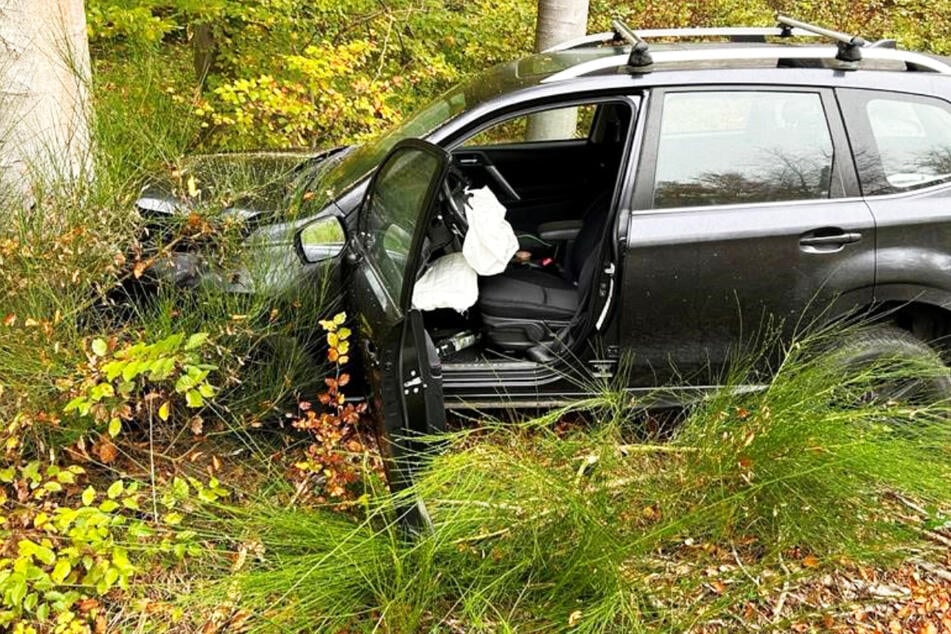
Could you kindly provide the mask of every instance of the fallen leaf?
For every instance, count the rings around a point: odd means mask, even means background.
[[[138,260],[133,266],[132,272],[135,279],[141,278],[146,269],[151,265],[151,260]]]
[[[572,627],[576,626],[581,619],[583,615],[582,610],[576,610],[570,614],[568,621],[568,626]]]
[[[98,600],[91,598],[80,600],[76,605],[77,609],[81,612],[86,613],[98,608],[100,605]]]
[[[102,438],[94,447],[94,451],[101,461],[106,464],[114,462],[117,456],[118,452],[116,445],[106,438]]]

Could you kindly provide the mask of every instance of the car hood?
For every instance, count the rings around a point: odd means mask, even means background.
[[[182,166],[163,177],[153,179],[143,187],[135,203],[137,209],[146,221],[160,221],[164,218],[187,215],[198,209],[223,219],[229,217],[246,222],[250,229],[263,223],[285,220],[295,209],[295,197],[303,194],[322,163],[328,158],[346,149],[342,146],[322,151],[267,151],[197,155],[187,158]]]

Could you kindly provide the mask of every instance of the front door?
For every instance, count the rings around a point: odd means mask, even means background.
[[[875,274],[875,223],[867,206],[857,195],[855,176],[838,110],[830,90],[771,87],[767,89],[729,88],[658,91],[653,97],[628,234],[624,284],[632,323],[627,336],[647,380],[705,383],[719,380],[726,365],[757,339],[788,338],[817,320],[838,315],[848,306],[871,303]]]
[[[372,392],[371,411],[374,415],[391,489],[398,492],[411,482],[421,447],[416,438],[444,429],[445,419],[441,374],[438,356],[425,329],[419,312],[411,309],[411,297],[429,224],[449,162],[449,154],[437,146],[419,140],[407,140],[397,145],[382,163],[371,182],[359,212],[358,233],[351,245],[349,260],[354,263],[348,293],[360,333],[362,352]],[[415,505],[401,510],[407,523],[416,529],[425,522],[425,510]]]

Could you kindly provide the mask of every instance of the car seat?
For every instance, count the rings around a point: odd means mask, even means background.
[[[559,330],[569,325],[594,280],[594,271],[600,259],[600,245],[609,213],[613,187],[598,196],[583,215],[583,224],[562,270],[511,264],[502,274],[480,278],[479,307],[482,317],[486,342],[495,348],[507,351],[524,351],[551,340]]]

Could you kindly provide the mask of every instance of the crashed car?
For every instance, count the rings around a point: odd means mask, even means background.
[[[876,350],[928,350],[923,342],[948,333],[951,290],[951,64],[939,58],[782,18],[776,28],[632,30],[625,25],[492,69],[444,95],[390,133],[362,146],[341,149],[301,162],[294,190],[311,192],[297,219],[253,222],[246,243],[250,261],[267,264],[267,275],[206,270],[186,252],[176,274],[227,286],[237,292],[269,292],[312,283],[316,271],[333,274],[353,316],[373,407],[389,434],[440,430],[448,408],[543,407],[583,397],[605,381],[621,381],[634,397],[667,385],[672,400],[715,386],[735,348],[770,318],[787,339],[803,322],[885,310],[889,325],[877,333]],[[139,205],[155,208],[175,203],[154,198]]]

